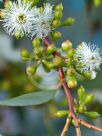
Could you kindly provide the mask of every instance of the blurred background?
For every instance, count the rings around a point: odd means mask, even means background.
[[[59,90],[57,93],[54,100],[46,104],[35,107],[0,107],[0,130],[1,136],[59,136],[63,128],[66,118],[60,119],[55,118],[53,114],[56,110],[67,109],[67,104],[64,95],[63,91]],[[27,75],[25,69],[27,64],[21,60],[20,55],[20,49],[25,48],[32,52],[32,46],[30,38],[24,38],[17,41],[15,37],[11,37],[5,33],[0,23],[0,99],[4,99],[12,97],[31,92],[37,91],[39,89],[32,84]],[[74,17],[76,21],[74,25],[70,27],[66,28],[59,28],[62,33],[62,39],[57,42],[57,46],[60,46],[63,41],[67,39],[71,40],[75,47],[83,41],[87,42],[91,42],[101,47],[102,45],[102,0],[76,0],[78,1],[72,0],[47,0],[47,1],[55,4],[61,2],[63,3],[64,7],[63,19],[68,16]],[[82,84],[86,87],[86,90],[95,94],[95,102],[88,107],[90,109],[94,109],[102,115],[102,72],[101,69],[97,76],[97,78],[91,81],[80,81],[79,85]],[[102,133],[97,133],[86,128],[82,127],[82,136],[102,136]],[[92,121],[88,118],[83,118],[89,122],[98,126],[102,128],[102,116],[99,119]],[[69,129],[68,136],[75,136],[75,131],[72,125]],[[47,2],[44,0],[39,0],[38,5],[42,5],[43,2]],[[3,8],[3,0],[0,0],[0,8]],[[38,81],[42,80],[40,76],[37,76],[36,79]],[[71,93],[75,94],[75,90]]]

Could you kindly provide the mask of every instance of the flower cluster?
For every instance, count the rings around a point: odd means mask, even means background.
[[[9,2],[7,6],[3,11],[4,14],[3,19],[3,26],[7,33],[9,33],[11,35],[16,35],[16,36],[20,34],[21,37],[26,36],[32,37],[36,35],[40,38],[42,38],[50,33],[52,28],[51,27],[51,22],[53,18],[53,11],[52,8],[54,7],[49,4],[44,4],[44,5],[43,9],[38,8],[35,6],[36,7],[32,7],[32,3],[28,3],[21,0],[16,1],[18,2]]]
[[[99,49],[96,45],[89,43],[88,44],[84,42],[82,42],[82,44],[77,47],[74,57],[74,59],[76,62],[76,69],[78,70],[82,73],[86,72],[87,71],[91,72],[92,76],[92,78],[93,80],[96,76],[96,70],[99,70],[100,68],[100,66],[102,62],[102,60],[100,48]]]
[[[53,18],[53,9],[52,11],[53,6],[49,6],[51,5],[48,3],[46,4],[44,4],[44,10],[40,10],[39,8],[39,13],[36,18],[35,17],[33,21],[34,21],[32,36],[38,35],[36,36],[40,38],[44,37],[49,36],[47,35],[51,32],[52,28],[51,25]]]

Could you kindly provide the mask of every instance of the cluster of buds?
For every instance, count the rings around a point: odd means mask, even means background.
[[[77,115],[79,114],[84,115],[90,118],[95,119],[99,117],[100,116],[97,112],[93,111],[89,111],[87,108],[87,106],[89,106],[94,100],[94,95],[90,93],[86,93],[85,90],[86,89],[82,86],[80,86],[77,91],[78,99],[78,100],[74,98],[73,102],[74,100],[74,110]],[[55,117],[59,118],[63,118],[67,116],[69,115],[67,114],[71,113],[67,110],[60,110],[55,113],[54,114]],[[73,124],[73,119],[72,122]]]
[[[58,4],[55,8],[54,13],[54,18],[52,24],[53,27],[56,28],[65,26],[69,26],[73,24],[74,23],[74,19],[71,17],[69,17],[62,22],[61,21],[61,20],[63,16],[63,12],[62,14],[63,9],[63,5],[62,4]]]
[[[45,72],[49,72],[54,69],[57,70],[59,66],[66,68],[64,72],[65,72],[65,76],[67,81],[68,87],[72,89],[76,87],[77,87],[77,76],[78,74],[82,75],[86,78],[88,79],[92,79],[96,78],[96,71],[99,69],[102,62],[102,60],[99,48],[93,45],[88,45],[85,43],[84,42],[77,47],[76,50],[74,47],[73,49],[73,44],[68,40],[63,42],[61,48],[61,49],[55,46],[57,45],[53,44],[49,44],[49,46],[47,47],[43,46],[41,41],[40,39],[36,37],[32,42],[34,48],[33,50],[33,54],[30,54],[27,49],[22,49],[21,53],[22,59],[28,61],[30,60],[35,62],[33,66],[28,66],[27,71],[28,75],[34,75],[36,71],[37,67],[39,67],[40,64],[42,64],[45,71]],[[63,57],[58,55],[55,58],[53,55],[54,52],[58,52],[62,54],[64,53],[65,54]]]

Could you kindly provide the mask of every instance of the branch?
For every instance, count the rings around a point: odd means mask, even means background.
[[[75,123],[76,131],[77,136],[81,136],[81,130],[80,132],[79,122],[77,117],[74,112],[74,107],[72,98],[70,90],[67,85],[66,80],[64,77],[64,73],[62,68],[60,66],[59,68],[59,74],[60,78],[63,82],[62,85],[63,86],[66,97],[69,107],[71,117],[72,117]]]
[[[71,116],[68,116],[66,120],[66,121],[65,125],[61,134],[61,136],[66,136],[66,134],[70,125],[71,121]]]
[[[79,126],[80,124],[90,129],[93,129],[99,132],[102,132],[102,129],[87,123],[86,122],[79,119],[78,118],[75,113],[74,110],[73,100],[72,97],[70,89],[68,88],[66,80],[64,76],[63,68],[59,66],[59,70],[58,68],[59,72],[59,75],[62,85],[63,86],[67,101],[69,106],[70,114],[71,119],[73,119],[75,124],[76,132],[77,136],[81,136],[81,131]],[[67,118],[66,123],[62,132],[61,136],[65,136],[67,131],[70,124],[70,120],[71,122],[70,118]],[[44,38],[44,42],[46,46],[46,47],[50,46],[48,45],[52,43],[49,39],[50,38],[46,37]],[[65,60],[66,59],[62,56],[56,51],[54,51],[53,54],[54,57],[58,56]]]
[[[79,120],[79,123],[84,126],[90,129],[93,129],[99,132],[102,132],[102,128],[99,128],[86,122],[82,120]]]

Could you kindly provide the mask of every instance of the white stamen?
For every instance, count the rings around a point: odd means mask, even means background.
[[[88,44],[84,42],[82,42],[82,44],[77,47],[76,52],[74,56],[75,61],[76,59],[76,65],[75,63],[77,70],[78,70],[82,72],[89,71],[91,71],[93,76],[91,77],[95,78],[96,77],[95,70],[99,70],[100,68],[101,62],[102,64],[102,59],[101,55],[102,55],[99,48],[95,45],[90,43]]]
[[[15,35],[15,33],[19,31],[19,32],[22,36],[26,35],[27,36],[31,36],[31,34],[34,20],[33,22],[33,18],[34,19],[36,15],[37,9],[36,7],[32,8],[31,7],[31,3],[26,3],[21,0],[16,1],[18,2],[14,2],[10,3],[9,7],[8,7],[3,10],[4,14],[3,22],[3,26],[7,33],[9,33],[11,35]]]

